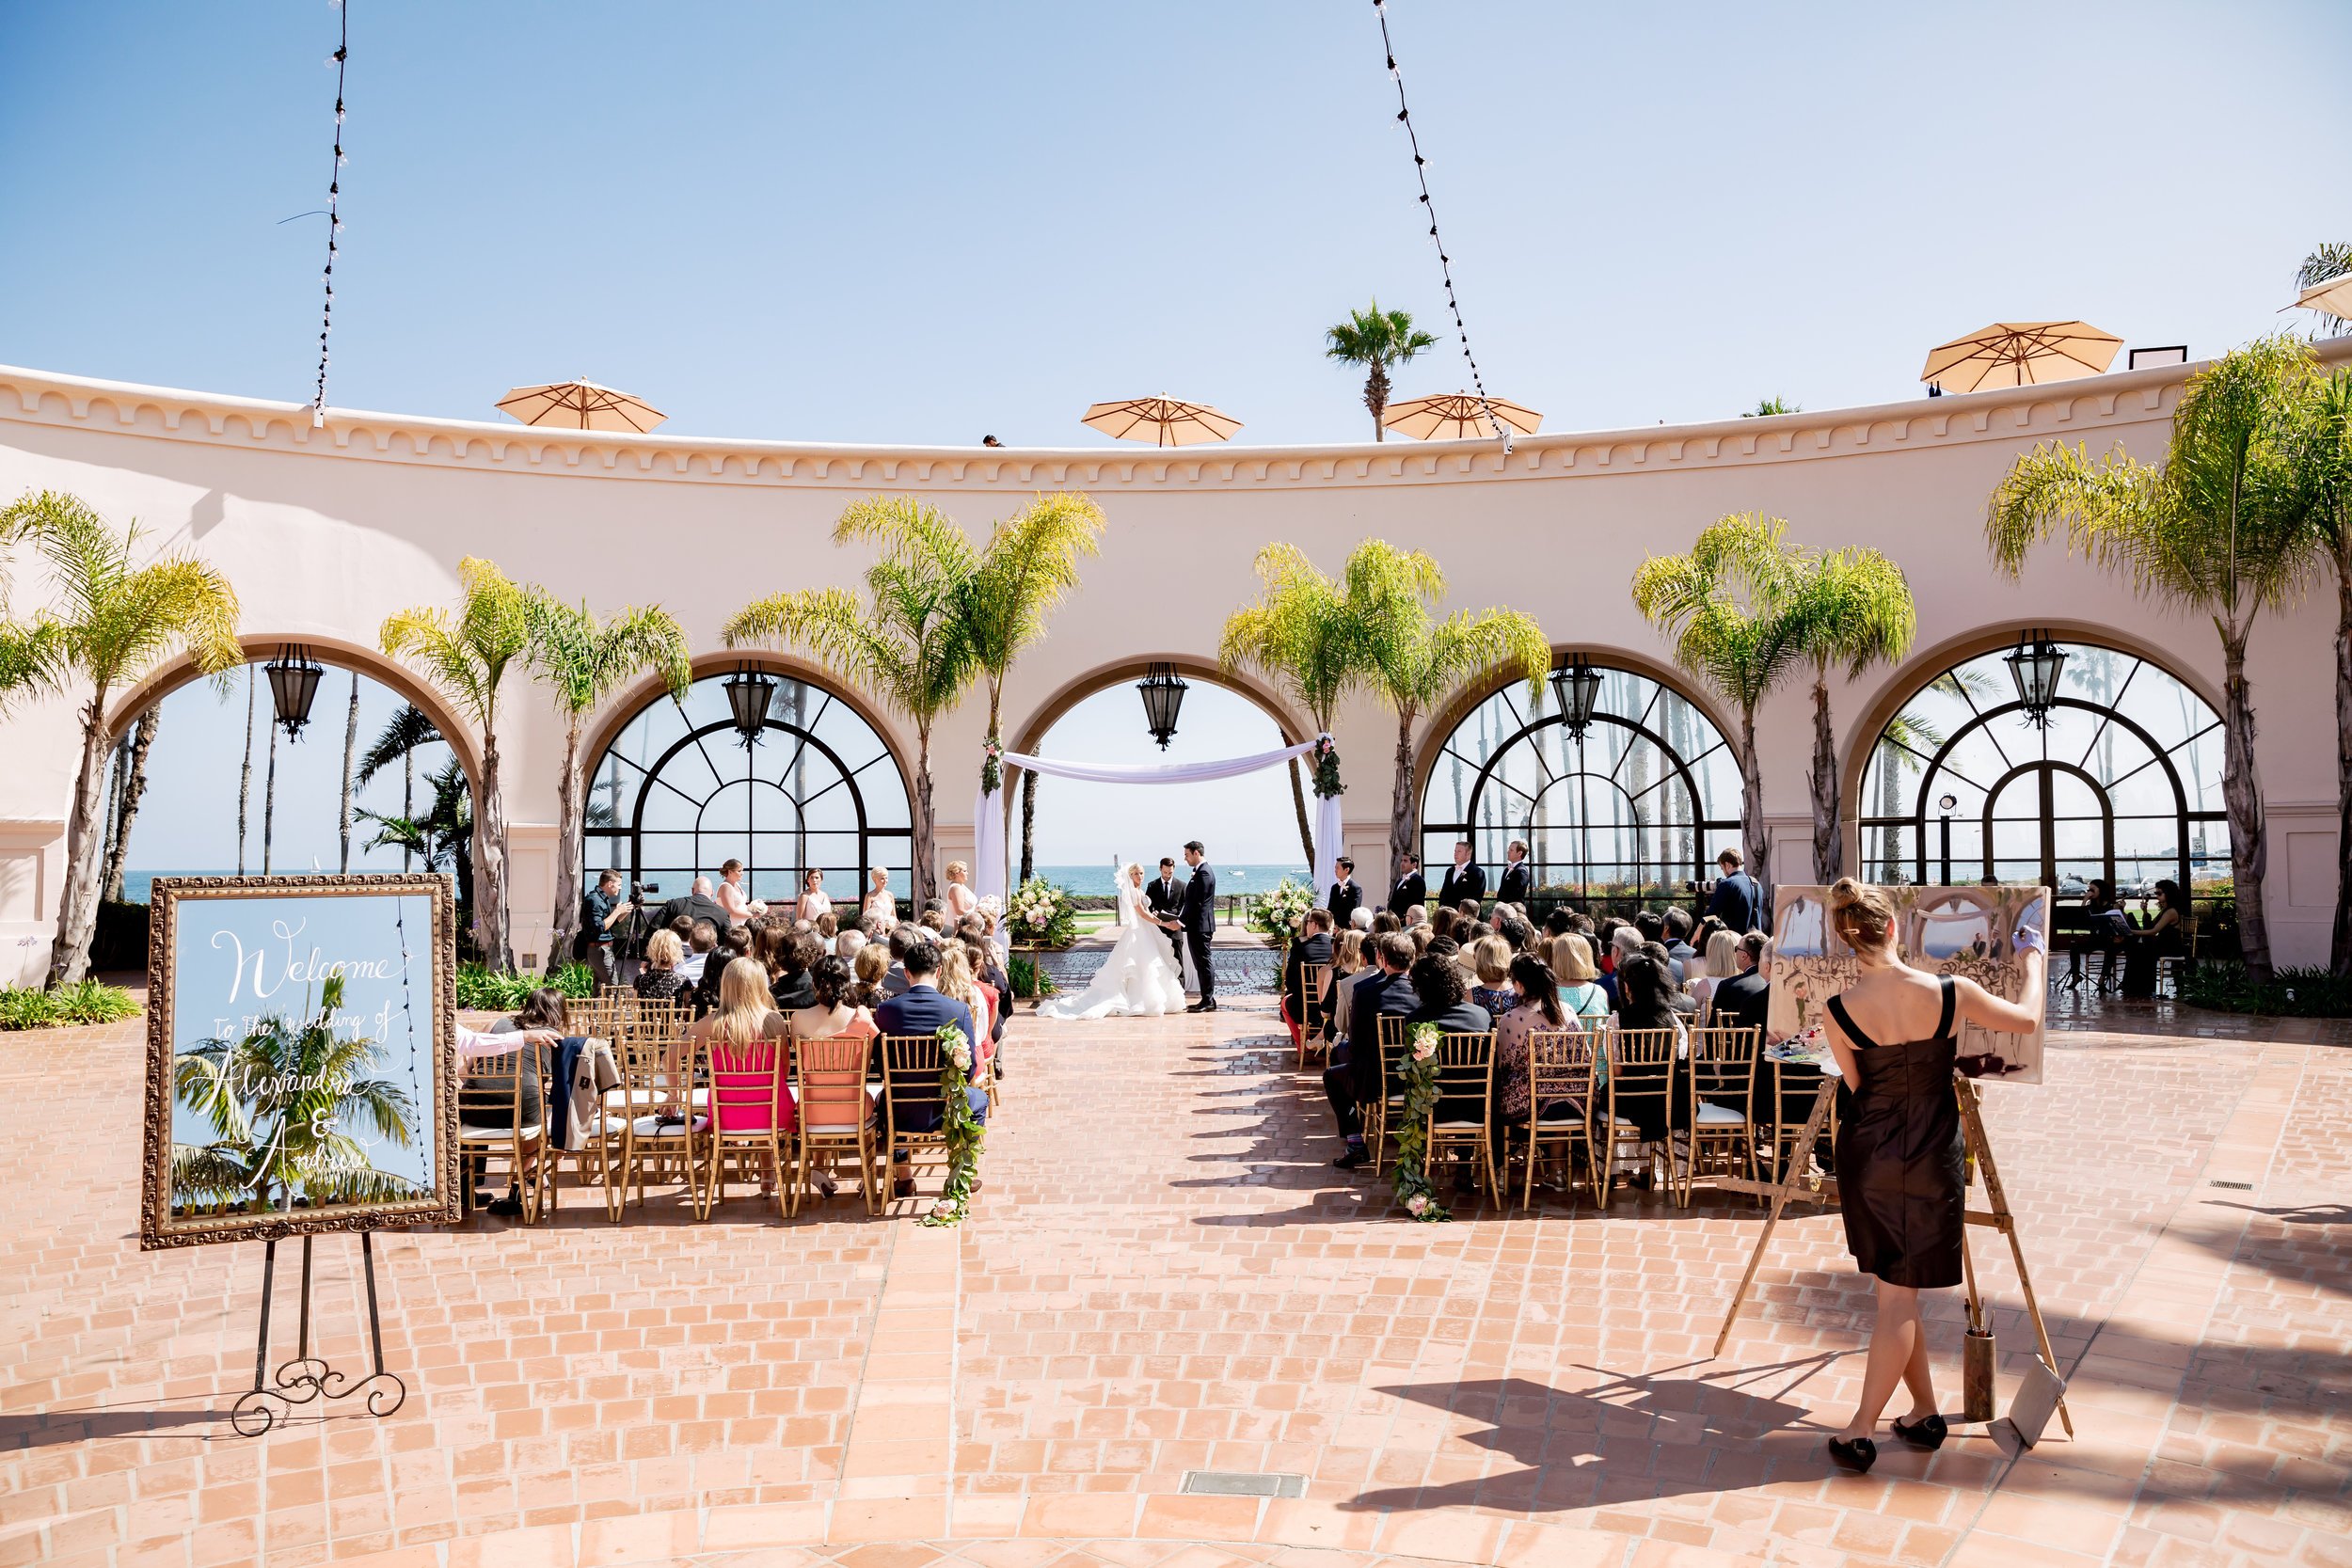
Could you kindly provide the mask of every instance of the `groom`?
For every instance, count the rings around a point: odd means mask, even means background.
[[[1192,874],[1183,892],[1179,920],[1200,984],[1200,999],[1187,1008],[1187,1012],[1214,1012],[1216,1008],[1211,949],[1216,922],[1215,909],[1216,879],[1213,868],[1207,863],[1203,846],[1197,839],[1184,846],[1184,858]]]

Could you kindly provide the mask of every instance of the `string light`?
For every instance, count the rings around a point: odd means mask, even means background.
[[[312,411],[312,427],[324,424],[334,297],[333,276],[342,228],[338,213],[341,171],[346,163],[342,141],[345,114],[344,85],[348,53],[348,9],[343,0],[330,0],[340,14],[339,46],[326,62],[336,67],[337,80],[334,111],[333,155],[326,213],[329,219],[329,233],[324,276],[324,300],[317,376]]]
[[[1372,0],[1379,24],[1388,71],[1396,87],[1399,107],[1395,119],[1406,128],[1420,192],[1419,199],[1428,220],[1427,230],[1438,257],[1447,303],[1474,389],[1497,435],[1503,440],[1506,453],[1511,450],[1511,435],[1488,402],[1475,356],[1471,350],[1450,266],[1450,256],[1442,239],[1426,173],[1428,163],[1419,144],[1389,26],[1384,0]]]

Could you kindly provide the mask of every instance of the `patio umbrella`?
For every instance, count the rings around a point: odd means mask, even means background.
[[[2106,372],[2122,344],[2122,339],[2078,321],[1999,323],[1931,350],[1919,379],[1954,393],[2061,381]]]
[[[1212,407],[1161,396],[1093,404],[1081,418],[1083,423],[1118,438],[1143,441],[1165,447],[1230,439],[1243,423]]]
[[[1539,429],[1541,415],[1506,400],[1459,392],[1421,397],[1389,404],[1381,421],[1384,427],[1417,439],[1443,438],[1448,439],[1474,438],[1494,434],[1496,423],[1519,434],[1534,434]]]
[[[2283,309],[2302,308],[2344,319],[2352,319],[2352,272],[2321,281],[2302,290],[2294,305]]]
[[[623,432],[649,433],[667,417],[632,395],[588,381],[577,380],[511,388],[496,406],[527,425]]]

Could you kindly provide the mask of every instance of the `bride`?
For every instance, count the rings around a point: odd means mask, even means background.
[[[1158,1016],[1184,1011],[1186,994],[1165,931],[1150,915],[1144,904],[1142,868],[1131,863],[1122,867],[1119,878],[1117,925],[1121,928],[1106,960],[1086,990],[1073,997],[1048,999],[1038,1007],[1039,1016],[1073,1021],[1118,1016]]]

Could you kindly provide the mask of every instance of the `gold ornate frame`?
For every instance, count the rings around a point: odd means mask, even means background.
[[[453,879],[444,874],[380,874],[156,879],[151,886],[148,982],[148,1062],[140,1227],[141,1250],[420,1225],[454,1224],[461,1218],[460,1164],[457,1140],[454,974],[455,907]],[[432,1196],[399,1201],[352,1204],[318,1211],[173,1216],[170,1205],[174,993],[172,967],[182,901],[321,895],[427,895],[432,909],[430,1004],[435,1052],[430,1114],[435,1129]]]

